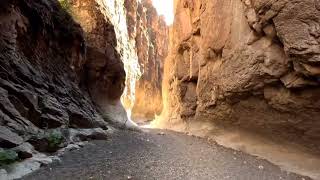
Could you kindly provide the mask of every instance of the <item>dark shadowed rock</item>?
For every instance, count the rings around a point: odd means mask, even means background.
[[[3,126],[0,126],[0,147],[5,148],[11,148],[19,145],[23,143],[23,138],[18,135],[7,128]]]
[[[35,150],[33,146],[29,143],[24,143],[12,149],[14,151],[18,153],[18,157],[21,159],[24,159],[31,158],[35,152]]]

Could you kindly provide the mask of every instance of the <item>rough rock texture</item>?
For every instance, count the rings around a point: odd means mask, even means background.
[[[110,1],[108,0],[95,0],[100,6],[102,8],[102,12],[108,17],[114,26],[117,39],[117,49],[121,56],[124,66],[126,73],[126,80],[125,82],[126,86],[123,94],[121,99],[124,106],[129,113],[132,109],[134,105],[135,99],[135,88],[137,79],[141,76],[140,67],[139,65],[137,53],[135,49],[135,40],[130,38],[128,30],[127,17],[127,11],[125,7],[125,0]]]
[[[108,129],[106,121],[116,121],[124,124],[135,125],[129,123],[126,111],[120,101],[121,96],[125,88],[126,74],[125,70],[136,76],[136,68],[128,68],[139,64],[130,64],[130,62],[137,61],[137,55],[126,39],[128,36],[123,35],[121,24],[116,18],[122,19],[126,23],[126,17],[124,13],[112,16],[117,13],[114,9],[124,8],[123,4],[114,4],[115,7],[111,6],[103,1],[88,0],[84,1],[74,0],[65,1],[48,0],[33,1],[29,0],[15,1],[8,0],[0,2],[0,131],[0,147],[5,149],[17,147],[27,141],[42,144],[37,139],[38,135],[57,129],[80,128],[90,132],[89,128]],[[132,94],[129,84],[125,94]],[[125,31],[128,26],[124,26]]]
[[[320,86],[320,45],[319,33],[320,21],[320,2],[313,0],[278,0],[272,1],[256,0],[175,0],[175,19],[172,31],[171,50],[170,55],[165,64],[163,92],[164,109],[161,118],[154,123],[159,127],[165,127],[184,131],[197,132],[203,133],[215,126],[234,126],[283,137],[316,148],[320,148]]]
[[[106,128],[107,125],[95,109],[95,107],[85,91],[80,90],[79,85],[84,64],[88,62],[86,59],[86,46],[81,27],[73,21],[71,17],[63,10],[57,1],[36,1],[24,0],[22,1],[1,1],[0,26],[0,120],[0,125],[5,127],[9,137],[5,137],[1,136],[1,140],[10,141],[11,143],[17,144],[19,136],[25,140],[28,139],[28,135],[37,134],[43,130],[61,127],[90,128],[101,127]]]
[[[137,121],[154,119],[155,114],[160,114],[162,109],[161,85],[162,81],[163,68],[164,60],[168,53],[168,28],[163,17],[158,15],[156,10],[153,6],[151,0],[144,0],[141,2],[129,0],[125,0],[125,6],[127,10],[127,22],[129,35],[131,39],[135,40],[135,46],[137,53],[140,67],[142,75],[136,85],[136,97],[134,106],[132,112],[132,118]]]
[[[74,19],[80,24],[84,31],[87,44],[87,62],[84,67],[84,72],[82,75],[82,85],[87,88],[90,96],[97,105],[104,118],[116,123],[125,124],[128,120],[126,111],[120,101],[120,98],[125,88],[126,75],[123,62],[122,62],[125,51],[121,51],[117,49],[118,44],[115,28],[107,14],[106,6],[99,1],[93,0],[69,0],[64,2],[66,2],[68,10]],[[124,44],[120,44],[121,47],[126,45]]]

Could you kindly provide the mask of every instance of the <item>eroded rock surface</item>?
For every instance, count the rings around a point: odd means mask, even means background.
[[[111,128],[108,123],[114,121],[119,117],[123,118],[123,125],[128,120],[126,112],[120,101],[121,96],[125,89],[126,76],[122,52],[118,45],[119,40],[115,27],[99,2],[93,0],[81,1],[73,0],[68,1],[46,0],[34,1],[30,0],[12,1],[7,0],[0,3],[0,147],[3,156],[5,153],[18,154],[15,160],[22,161],[6,169],[17,168],[17,172],[8,171],[8,176],[19,177],[38,168],[43,164],[52,162],[51,158],[46,162],[32,161],[39,152],[55,152],[71,143],[96,139],[106,139],[108,135],[106,130]],[[27,167],[28,162],[35,163],[36,168],[19,170],[19,167]],[[0,163],[2,169],[3,162],[3,158]],[[120,112],[113,111],[116,107]],[[122,44],[123,49],[127,46]]]
[[[164,60],[167,56],[168,52],[168,45],[169,41],[168,28],[164,20],[164,17],[158,15],[156,10],[153,6],[151,0],[144,0],[140,2],[129,0],[125,0],[125,6],[127,10],[127,20],[129,36],[135,41],[135,47],[138,57],[141,72],[141,76],[136,85],[135,90],[136,98],[132,112],[132,116],[135,121],[141,121],[154,119],[155,114],[160,114],[162,109],[162,104],[161,89],[163,70]]]
[[[201,134],[205,134],[218,126],[234,126],[283,137],[303,144],[313,148],[319,148],[320,114],[320,91],[319,28],[320,20],[319,1],[309,0],[281,0],[275,1],[253,0],[175,0],[175,19],[172,31],[171,53],[165,65],[163,91],[164,110],[162,114],[162,118],[154,123],[159,127],[164,127]]]
[[[84,72],[84,65],[88,63],[86,52],[86,45],[82,29],[71,17],[60,5],[57,1],[25,1],[5,1],[1,2],[0,29],[0,59],[1,63],[0,68],[0,104],[1,126],[5,126],[9,139],[1,138],[17,145],[19,135],[22,139],[27,140],[29,135],[36,134],[44,130],[62,127],[75,127],[90,128],[101,127],[106,128],[107,124],[98,113],[87,92],[80,89],[79,84],[83,80],[81,76]]]

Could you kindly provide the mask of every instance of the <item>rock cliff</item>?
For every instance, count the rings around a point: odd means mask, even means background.
[[[319,47],[320,6],[319,1],[311,0],[277,0],[273,1],[255,0],[175,0],[175,18],[171,34],[171,51],[166,61],[164,73],[163,94],[164,109],[161,118],[154,122],[155,126],[190,132],[203,135],[212,132],[217,127],[240,127],[252,131],[259,132],[301,143],[313,148],[319,148],[320,116],[320,66]]]
[[[34,1],[24,0],[22,1],[2,1],[0,6],[1,10],[0,21],[0,92],[1,99],[0,104],[0,127],[6,130],[1,132],[3,133],[0,138],[1,143],[5,146],[14,146],[19,144],[17,140],[27,140],[30,135],[38,134],[42,131],[48,129],[72,127],[77,128],[91,128],[100,127],[107,128],[107,124],[98,113],[93,103],[86,92],[81,90],[79,84],[83,80],[81,76],[84,72],[84,67],[88,62],[86,59],[86,45],[82,29],[61,7],[57,1]]]
[[[69,12],[72,16],[81,26],[85,33],[85,38],[88,45],[87,52],[87,62],[85,65],[84,83],[88,90],[92,99],[97,105],[104,118],[121,125],[127,124],[126,126],[134,127],[136,125],[128,118],[126,109],[130,110],[133,106],[135,97],[134,91],[135,83],[138,78],[140,73],[137,55],[134,46],[133,42],[129,40],[126,21],[126,12],[124,8],[124,1],[117,1],[117,3],[111,3],[111,1],[89,0],[69,0],[65,2]],[[122,97],[122,103],[120,100]]]
[[[138,112],[142,112],[142,106],[151,107],[146,112],[152,116],[157,112],[161,112],[161,93],[160,88],[162,65],[162,60],[166,56],[167,28],[162,18],[158,16],[150,1],[139,2],[134,0],[130,6],[128,1],[121,0],[115,1],[93,0],[41,0],[37,1],[25,0],[17,1],[6,0],[0,2],[0,118],[0,148],[12,148],[29,141],[35,146],[43,146],[43,142],[37,138],[42,134],[56,130],[75,128],[87,129],[92,128],[99,128],[106,130],[109,126],[107,122],[112,122],[130,127],[136,127],[127,115],[126,109],[130,112],[134,105],[137,91],[137,102]],[[136,82],[141,76],[141,69],[144,73],[136,89]],[[151,96],[144,95],[144,91]],[[135,12],[135,8],[140,11]]]
[[[161,113],[162,107],[161,89],[163,69],[164,60],[167,56],[168,52],[168,28],[164,20],[164,17],[158,15],[156,10],[153,6],[151,0],[144,0],[140,2],[139,1],[125,0],[125,6],[127,10],[127,20],[129,36],[135,41],[135,46],[141,71],[141,76],[137,82],[135,89],[135,97],[136,97],[132,112],[132,116],[135,121],[142,121],[154,119],[155,115]]]

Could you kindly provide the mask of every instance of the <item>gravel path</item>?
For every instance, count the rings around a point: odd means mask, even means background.
[[[124,180],[128,179],[137,180],[179,180],[222,180],[226,179],[233,180],[277,180],[281,179],[294,180],[309,180],[310,178],[299,176],[295,174],[283,171],[278,167],[264,160],[236,151],[222,147],[214,143],[202,139],[168,131],[151,130],[147,133],[143,133],[122,131],[113,136],[107,141],[96,141],[88,145],[81,149],[66,153],[62,158],[62,162],[52,164],[22,179],[31,180],[62,180],[81,179],[85,180],[89,179],[98,180]]]

